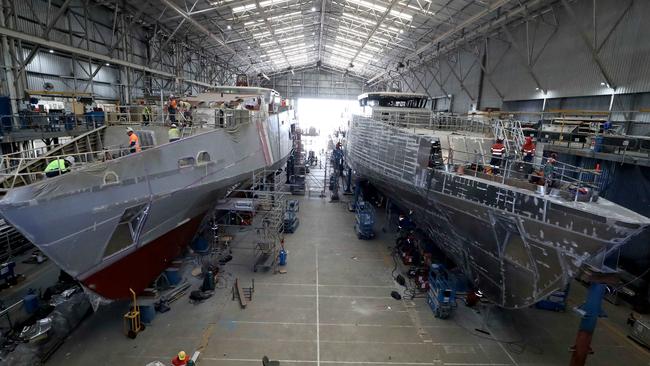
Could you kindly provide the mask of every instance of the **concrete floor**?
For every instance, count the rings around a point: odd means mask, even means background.
[[[573,312],[557,313],[534,309],[509,312],[486,308],[479,314],[460,305],[453,319],[443,320],[434,318],[423,298],[396,302],[389,293],[397,287],[391,277],[393,262],[389,254],[394,234],[378,232],[377,239],[366,241],[358,240],[352,230],[354,217],[343,204],[306,196],[301,199],[300,217],[301,223],[296,233],[287,235],[286,246],[289,251],[287,274],[253,273],[252,233],[240,235],[233,245],[233,260],[225,267],[227,286],[206,302],[197,305],[189,304],[187,297],[173,303],[171,312],[158,315],[150,326],[134,340],[127,339],[121,332],[121,316],[127,307],[121,302],[102,309],[83,323],[49,361],[48,365],[144,365],[157,359],[166,363],[181,349],[189,353],[201,349],[200,365],[259,365],[263,355],[290,365],[567,365],[570,355],[567,348],[573,344],[579,319]],[[595,354],[589,357],[589,365],[650,365],[650,353],[625,338],[624,320],[628,310],[607,305],[607,310],[616,316],[600,321],[593,342]],[[231,298],[230,288],[236,276],[246,286],[255,278],[254,299],[244,311]],[[572,301],[577,304],[584,295],[584,289],[575,284]],[[473,329],[487,329],[499,342]]]

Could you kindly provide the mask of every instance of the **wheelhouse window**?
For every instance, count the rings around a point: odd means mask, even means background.
[[[392,94],[369,94],[359,99],[359,103],[361,107],[367,106],[374,107],[410,108],[425,108],[427,103],[427,99],[426,97],[414,94],[403,94],[396,93]]]

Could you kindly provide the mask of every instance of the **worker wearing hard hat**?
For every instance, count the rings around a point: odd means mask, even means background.
[[[176,122],[177,102],[176,98],[172,95],[169,98],[167,105],[169,116],[169,118],[172,123]]]
[[[129,137],[129,145],[130,153],[134,153],[139,152],[141,151],[141,147],[139,141],[139,139],[137,135],[131,127],[127,128],[127,134]]]
[[[168,131],[169,142],[173,142],[179,140],[180,138],[180,130],[178,129],[176,124],[171,124],[171,126],[169,130]]]
[[[74,164],[75,160],[71,155],[63,159],[57,159],[49,163],[44,171],[45,175],[48,177],[54,177],[68,172],[70,167]]]
[[[174,359],[172,359],[172,365],[175,366],[184,366],[188,364],[188,358],[185,352],[184,351],[180,351]]]

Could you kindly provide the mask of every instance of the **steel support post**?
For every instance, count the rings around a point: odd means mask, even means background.
[[[576,339],[575,344],[571,349],[572,354],[570,366],[584,366],[586,363],[587,356],[593,352],[591,348],[591,342],[597,323],[598,318],[604,315],[601,305],[606,291],[606,285],[602,283],[592,282],[589,288],[586,301],[579,309],[583,313]]]
[[[3,55],[3,65],[5,70],[6,84],[8,94],[10,98],[11,108],[11,113],[13,114],[18,112],[17,103],[17,92],[15,86],[14,80],[13,62],[10,55],[9,44],[7,37],[2,34],[1,40]],[[7,0],[2,1],[2,9],[0,9],[0,26],[5,27],[5,9],[9,9],[6,5]],[[12,125],[16,125],[18,121],[12,121]]]

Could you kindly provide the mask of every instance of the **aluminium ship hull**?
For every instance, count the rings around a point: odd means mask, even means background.
[[[529,306],[565,285],[581,265],[614,250],[647,227],[649,220],[605,200],[598,200],[603,212],[588,212],[577,202],[564,203],[556,199],[488,180],[437,169],[432,170],[417,161],[422,155],[421,146],[428,148],[430,143],[421,143],[422,138],[431,142],[431,136],[405,134],[403,130],[377,123],[374,128],[355,117],[349,133],[347,149],[347,160],[356,175],[367,179],[402,208],[413,211],[415,222],[468,276],[491,301],[505,308],[517,308]],[[606,211],[616,208],[609,218]]]
[[[252,112],[251,121],[231,129],[214,129],[107,162],[92,164],[64,175],[10,190],[0,203],[0,212],[10,223],[64,270],[100,296],[110,299],[129,298],[129,287],[137,292],[149,285],[189,243],[204,216],[230,187],[252,177],[252,172],[261,169],[276,169],[282,166],[291,149],[289,130],[291,119],[287,112],[274,115]],[[113,127],[118,129],[124,135],[124,127]]]

